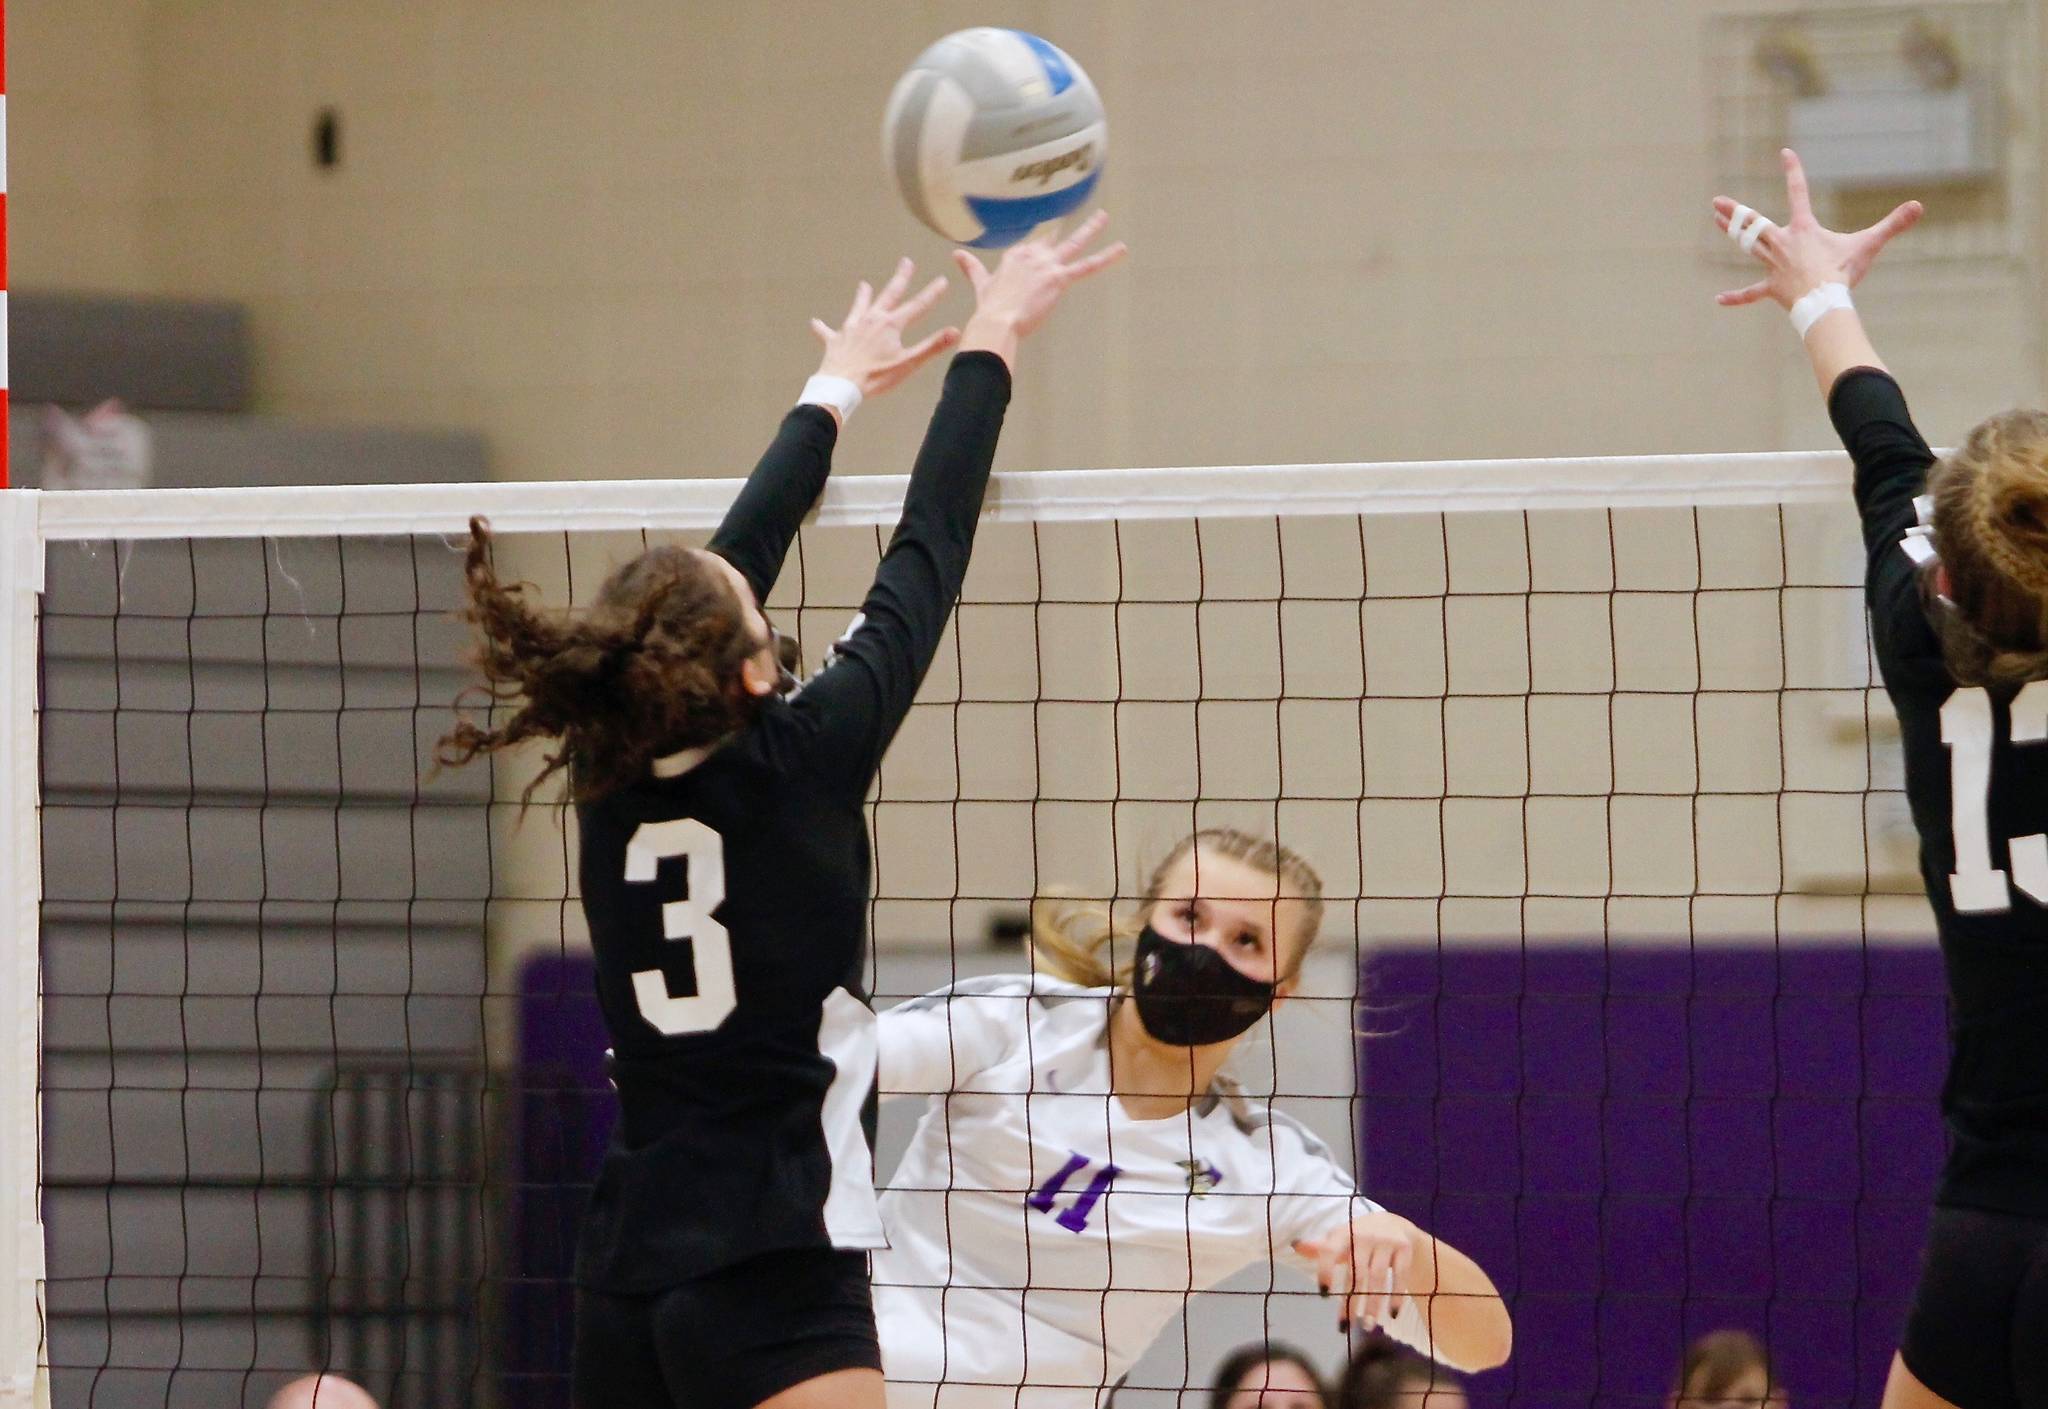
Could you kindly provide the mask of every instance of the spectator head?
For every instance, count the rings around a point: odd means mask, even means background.
[[[286,1385],[269,1401],[268,1409],[378,1409],[376,1402],[367,1392],[347,1379],[331,1374],[303,1377]]]
[[[1701,1337],[1689,1347],[1681,1364],[1671,1397],[1672,1409],[1783,1409],[1787,1398],[1762,1344],[1749,1332],[1725,1329]]]
[[[1461,1381],[1445,1367],[1385,1336],[1376,1334],[1367,1338],[1357,1349],[1341,1380],[1336,1401],[1338,1409],[1466,1409],[1467,1403]]]
[[[1212,1409],[1327,1409],[1327,1397],[1319,1374],[1301,1351],[1275,1343],[1257,1343],[1237,1350],[1218,1369],[1210,1403]]]

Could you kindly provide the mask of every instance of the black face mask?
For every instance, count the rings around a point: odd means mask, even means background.
[[[1172,1046],[1199,1046],[1224,1042],[1243,1034],[1271,1008],[1277,986],[1246,977],[1216,950],[1200,943],[1166,940],[1148,925],[1138,934],[1133,992],[1140,1023],[1153,1039]]]

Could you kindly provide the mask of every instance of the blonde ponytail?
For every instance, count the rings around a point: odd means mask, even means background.
[[[1118,925],[1107,902],[1059,895],[1040,897],[1032,904],[1030,945],[1035,971],[1087,988],[1124,987],[1130,978],[1128,963],[1120,970],[1113,967],[1114,940],[1134,938],[1139,926]]]

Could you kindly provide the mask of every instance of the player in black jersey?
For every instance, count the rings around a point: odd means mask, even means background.
[[[615,571],[585,616],[546,615],[494,576],[487,531],[477,525],[469,553],[470,617],[481,629],[480,665],[493,691],[517,710],[496,730],[464,722],[442,743],[448,763],[541,737],[560,741],[546,772],[566,766],[580,822],[580,878],[622,1109],[579,1244],[575,1390],[581,1409],[881,1408],[884,1396],[864,1252],[883,1243],[868,1142],[876,1031],[863,986],[870,862],[863,799],[933,657],[964,578],[1021,340],[1043,322],[1068,286],[1120,258],[1121,245],[1085,255],[1104,224],[1099,214],[1063,242],[1031,241],[1008,250],[993,274],[963,250],[956,256],[977,298],[911,476],[901,518],[859,615],[817,677],[797,687],[762,608],[802,519],[823,489],[839,419],[859,397],[889,387],[954,339],[944,332],[905,350],[900,330],[936,300],[939,284],[904,304],[909,261],[876,297],[863,285],[841,330],[815,325],[827,351],[805,401],[791,412],[705,552],[655,547]]]
[[[1783,153],[1792,221],[1781,228],[1725,197],[1714,202],[1720,224],[1767,267],[1767,278],[1720,298],[1730,306],[1772,298],[1792,311],[1836,427],[1855,464],[1855,492],[1868,553],[1867,600],[1879,669],[1901,724],[1908,798],[1921,841],[1921,868],[1939,934],[1950,991],[1951,1063],[1941,1102],[1951,1140],[1915,1301],[1884,1397],[1886,1408],[2048,1406],[2048,746],[2048,416],[2023,410],[1996,415],[1970,431],[1962,448],[1938,461],[1914,426],[1899,388],[1875,353],[1847,295],[1886,243],[1920,217],[1914,202],[1860,233],[1838,235],[1815,222],[1797,156]]]

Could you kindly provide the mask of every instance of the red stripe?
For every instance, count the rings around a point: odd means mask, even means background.
[[[8,391],[0,386],[0,489],[6,488],[9,482],[8,471]],[[7,235],[5,193],[0,191],[0,290],[7,288],[6,257]],[[0,95],[5,93],[5,0],[0,0]],[[0,318],[0,339],[4,339],[8,332],[4,320]]]
[[[0,386],[0,489],[4,489],[9,485],[8,466],[8,390]],[[6,197],[4,192],[0,192],[0,290],[6,289],[6,252],[7,246]],[[9,336],[5,318],[0,316],[0,341]],[[0,0],[0,7],[4,7],[4,0]]]

